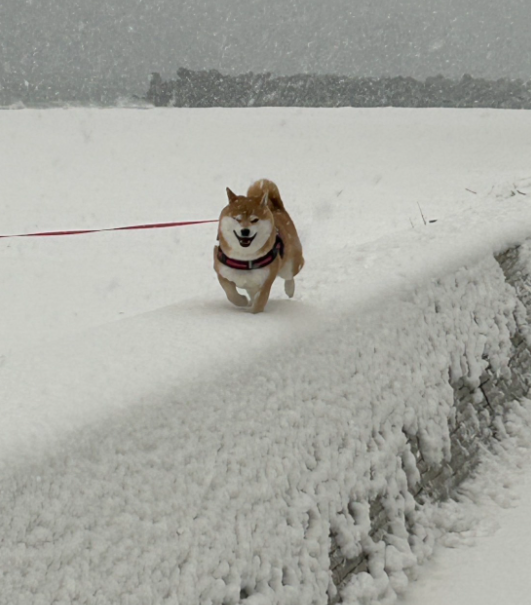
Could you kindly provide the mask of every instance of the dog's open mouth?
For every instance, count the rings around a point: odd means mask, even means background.
[[[250,246],[256,236],[256,232],[253,236],[247,236],[245,237],[238,235],[235,230],[234,233],[236,236],[241,246],[245,248]]]

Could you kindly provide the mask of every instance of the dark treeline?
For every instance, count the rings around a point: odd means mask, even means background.
[[[470,107],[531,109],[531,82],[525,83],[521,80],[500,79],[495,81],[474,78],[466,74],[460,81],[449,80],[442,76],[431,77],[422,82],[409,77],[361,78],[324,75],[301,75],[274,77],[269,73],[259,74],[250,73],[236,76],[224,75],[215,70],[195,71],[180,67],[174,80],[163,81],[158,73],[152,74],[147,100],[157,106],[194,107],[258,107],[262,106],[335,107],[347,106],[356,107],[450,107],[461,108]]]

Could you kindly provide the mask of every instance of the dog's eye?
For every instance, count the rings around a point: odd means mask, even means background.
[[[249,221],[253,224],[257,223],[260,220],[257,218],[253,218]]]

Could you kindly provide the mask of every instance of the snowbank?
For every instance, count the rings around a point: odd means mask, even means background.
[[[480,461],[482,451],[512,435],[520,435],[522,424],[529,424],[530,403],[526,398],[530,384],[531,355],[527,315],[531,308],[528,287],[530,277],[529,244],[524,244],[470,268],[464,268],[436,283],[415,300],[419,306],[418,322],[425,325],[428,342],[416,349],[418,370],[422,375],[410,401],[404,402],[402,419],[378,429],[378,435],[393,434],[397,440],[401,430],[405,438],[397,448],[388,448],[388,439],[376,446],[380,456],[388,457],[388,467],[393,469],[391,476],[381,473],[375,474],[382,483],[369,498],[364,497],[367,533],[363,535],[360,552],[349,561],[343,549],[341,535],[332,539],[338,549],[334,577],[344,601],[350,603],[393,602],[397,594],[402,592],[415,568],[432,550],[434,537],[454,524],[447,515],[443,520],[436,512],[436,502],[456,494],[456,489],[464,479],[468,478]],[[409,356],[405,375],[410,376],[414,358]]]
[[[145,408],[129,411],[127,417],[82,431],[76,445],[3,478],[1,496],[2,603],[195,604],[325,603],[338,600],[337,583],[345,603],[391,602],[407,584],[407,574],[431,554],[437,529],[430,501],[452,487],[452,470],[473,468],[477,442],[493,440],[515,425],[528,388],[520,370],[529,363],[525,281],[531,272],[531,247],[527,244],[497,260],[493,256],[435,280],[361,315],[346,307],[311,327],[302,337],[286,339],[245,365],[229,368],[155,406],[148,415]]]
[[[0,312],[0,380],[0,604],[86,603],[92,605],[324,604],[341,596],[346,603],[391,602],[433,547],[436,536],[453,522],[436,505],[478,462],[482,447],[525,426],[527,384],[520,369],[528,366],[527,285],[531,254],[527,244],[498,262],[493,255],[515,247],[531,235],[531,183],[528,178],[529,124],[522,112],[502,112],[286,111],[97,111],[5,112],[0,117],[6,161],[0,168],[5,190],[2,217],[5,233],[217,216],[226,184],[242,191],[258,170],[280,182],[303,238],[307,263],[293,301],[273,292],[267,312],[257,317],[232,309],[221,294],[210,264],[216,228],[208,225],[181,232],[36,240],[2,240]],[[510,182],[484,198],[494,179]],[[423,224],[418,208],[436,223]],[[224,181],[238,167],[235,183]]]

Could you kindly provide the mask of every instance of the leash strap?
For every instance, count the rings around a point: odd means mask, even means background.
[[[5,238],[38,237],[47,237],[60,236],[77,235],[116,231],[142,230],[166,228],[185,226],[218,222],[217,218],[215,220],[184,221],[161,223],[134,225],[110,228],[77,230],[57,231],[41,232],[17,234],[5,235],[0,235],[0,239]]]

